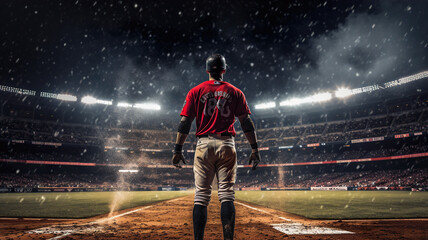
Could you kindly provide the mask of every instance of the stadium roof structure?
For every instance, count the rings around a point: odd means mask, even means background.
[[[338,88],[334,93],[334,97],[337,99],[342,99],[350,97],[356,95],[364,93],[369,93],[402,85],[407,84],[419,80],[428,78],[428,71],[424,71],[419,73],[381,84],[377,84],[351,89],[343,87]],[[279,106],[284,107],[290,107],[302,105],[307,104],[314,104],[319,103],[326,102],[333,99],[333,93],[329,92],[321,92],[310,96],[294,98],[287,99],[279,103]],[[261,103],[255,105],[255,109],[270,109],[278,107],[275,101],[269,101],[271,102]]]
[[[329,91],[320,92],[309,96],[286,99],[278,103],[275,101],[271,101],[255,104],[254,107],[257,110],[263,110],[299,107],[317,105],[320,103],[326,103],[332,100],[341,100],[348,99],[353,96],[365,93],[377,92],[381,90],[390,89],[394,87],[400,86],[420,80],[428,78],[428,71],[424,71],[419,73],[381,84],[377,84],[351,89],[342,86],[333,92]],[[113,106],[119,108],[138,109],[150,111],[157,111],[161,109],[161,107],[158,103],[150,102],[138,102],[132,103],[120,101],[100,99],[93,96],[84,96],[80,98],[80,103],[88,105],[104,105]],[[44,98],[56,99],[61,101],[78,102],[78,97],[68,93],[59,93],[39,92],[32,90],[0,85],[0,91],[16,94]]]

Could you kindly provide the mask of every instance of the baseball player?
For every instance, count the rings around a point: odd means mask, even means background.
[[[237,162],[237,157],[234,138],[236,134],[234,127],[235,117],[239,119],[242,129],[251,145],[252,151],[249,162],[254,171],[260,160],[254,124],[249,115],[251,114],[244,95],[241,90],[223,80],[223,75],[226,71],[226,60],[221,54],[215,54],[208,57],[206,61],[206,70],[209,75],[209,80],[202,83],[192,89],[188,93],[181,113],[182,117],[178,127],[178,131],[172,161],[174,166],[181,168],[180,162],[186,163],[182,151],[183,145],[190,130],[192,122],[196,117],[196,136],[198,140],[194,158],[195,195],[193,213],[194,239],[203,239],[205,226],[207,221],[207,207],[210,201],[214,175],[218,180],[218,196],[221,203],[221,218],[223,229],[224,239],[233,239],[235,221],[234,192],[233,187],[236,180]]]

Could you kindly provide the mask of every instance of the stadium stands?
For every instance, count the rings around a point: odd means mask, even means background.
[[[133,164],[143,170],[144,176],[130,180],[130,187],[147,187],[153,184],[169,186],[189,187],[193,184],[191,168],[180,171],[162,166],[170,166],[170,156],[175,136],[175,126],[179,120],[166,117],[159,119],[142,118],[137,121],[134,115],[129,122],[126,117],[118,117],[129,113],[113,110],[77,109],[74,115],[44,106],[52,102],[42,102],[37,108],[29,103],[24,105],[8,99],[2,107],[0,119],[0,180],[3,187],[28,186],[35,183],[39,186],[62,187],[82,186],[89,187],[117,187],[117,178],[109,178],[104,175],[95,175],[87,169],[81,173],[54,175],[37,171],[44,164],[55,162],[60,165],[64,162],[89,163],[99,166],[123,166]],[[242,167],[238,172],[238,187],[299,187],[344,185],[349,186],[427,186],[426,164],[418,164],[419,168],[398,167],[389,170],[375,169],[368,171],[358,171],[336,172],[328,174],[306,170],[296,175],[289,175],[277,172],[281,167],[269,167],[270,164],[325,162],[341,160],[378,158],[428,152],[427,136],[428,122],[428,96],[420,95],[415,97],[381,103],[373,103],[341,109],[333,108],[329,110],[310,112],[295,112],[285,116],[261,116],[254,114],[262,153],[263,162],[269,166],[259,168],[255,175]],[[239,154],[238,164],[246,165],[249,146],[242,132],[238,131],[236,141]],[[191,165],[196,141],[194,135],[190,134],[185,146],[187,159]],[[27,169],[26,173],[10,173],[9,166],[19,169]],[[25,160],[37,161],[31,164]],[[368,166],[376,163],[364,163]],[[389,176],[386,180],[380,176]],[[398,184],[395,179],[401,179]],[[294,167],[287,167],[288,171]]]

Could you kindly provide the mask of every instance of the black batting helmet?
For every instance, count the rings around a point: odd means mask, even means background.
[[[206,61],[206,71],[211,72],[221,72],[222,70],[226,70],[226,66],[227,66],[226,62],[225,57],[220,54],[214,54],[210,56],[209,56]]]

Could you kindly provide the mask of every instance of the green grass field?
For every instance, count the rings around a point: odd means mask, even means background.
[[[0,194],[0,217],[22,217],[67,218],[84,218],[104,214],[110,212],[110,206],[116,199],[117,204],[115,210],[120,210],[148,204],[191,194],[193,192],[173,191],[144,191],[140,192],[82,192],[60,193],[6,193]]]
[[[428,218],[428,192],[381,191],[236,191],[236,199],[275,209],[314,219],[358,219],[381,218]]]
[[[375,191],[236,191],[236,199],[315,219],[358,219],[381,218],[428,218],[428,192]],[[94,216],[110,212],[110,206],[116,199],[119,203],[116,211],[192,194],[194,191],[183,192],[151,191],[149,192],[87,192],[65,193],[12,193],[0,194],[0,217],[38,217],[61,218],[82,218]]]

